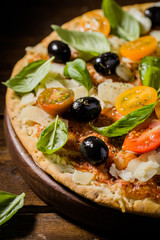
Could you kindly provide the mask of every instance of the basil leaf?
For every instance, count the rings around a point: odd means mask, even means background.
[[[89,91],[92,87],[92,84],[90,74],[88,70],[87,71],[86,63],[81,59],[76,59],[76,60],[69,62],[68,61],[64,69],[64,74],[67,78],[71,78],[73,79],[82,85],[87,89],[87,93],[89,96]]]
[[[51,26],[57,33],[62,40],[64,42],[70,45],[76,49],[82,52],[86,52],[91,54],[91,56],[90,58],[94,56],[98,56],[99,54],[110,51],[110,46],[109,42],[105,36],[101,33],[97,32],[88,32],[72,31],[65,29],[62,28],[56,25],[51,25]],[[87,57],[89,58],[89,54]]]
[[[159,91],[160,87],[160,59],[159,57],[151,56],[147,56],[149,57],[144,57],[141,61],[139,65],[139,70],[140,78],[143,84],[143,85],[152,87]]]
[[[24,203],[25,192],[20,195],[14,195],[10,193],[1,191],[0,194],[0,225],[1,225],[8,221],[19,209],[23,207]]]
[[[109,21],[111,26],[112,32],[116,35],[126,40],[130,41],[139,38],[140,34],[140,26],[137,20],[132,16],[126,12],[113,0],[103,0],[102,4],[102,8],[105,16]]]
[[[121,136],[128,133],[131,130],[138,125],[145,121],[150,115],[154,109],[156,103],[154,103],[145,106],[126,115],[122,118],[111,125],[110,126],[102,127],[97,127],[93,126],[90,122],[90,126],[98,133],[104,136],[113,137]]]
[[[21,93],[25,93],[30,92],[44,79],[49,72],[51,67],[51,61],[53,61],[54,57],[53,57],[48,60],[41,60],[35,61],[31,63],[22,69],[17,75],[5,82],[3,82],[3,84],[17,92]]]
[[[64,122],[58,119],[60,118],[57,116],[55,121],[53,122],[44,129],[41,133],[39,139],[37,143],[37,149],[42,152],[46,154],[51,154],[57,151],[63,147],[67,141],[68,139],[68,131],[66,126]]]

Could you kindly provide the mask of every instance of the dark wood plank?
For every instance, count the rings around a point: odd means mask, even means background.
[[[18,214],[12,219],[11,220],[7,226],[2,228],[1,233],[0,232],[1,239],[10,240],[8,239],[29,240],[77,240],[84,239],[86,240],[97,239],[101,240],[105,239],[109,239],[107,236],[103,237],[100,233],[96,232],[91,232],[94,230],[87,231],[86,229],[72,223],[67,219],[63,218],[60,216],[56,214],[51,213],[47,214],[37,213],[39,214]]]

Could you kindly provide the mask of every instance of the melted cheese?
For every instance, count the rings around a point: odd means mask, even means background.
[[[140,155],[141,156],[130,161],[126,169],[122,170],[118,170],[114,164],[111,165],[110,170],[111,175],[117,178],[120,177],[124,180],[127,181],[132,181],[132,182],[137,179],[138,180],[144,182],[148,181],[151,178],[155,175],[160,175],[160,153],[157,153],[156,151],[152,151],[154,152],[147,153]]]

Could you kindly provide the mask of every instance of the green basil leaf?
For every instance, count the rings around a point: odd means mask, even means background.
[[[20,195],[16,195],[6,192],[1,191],[0,194],[0,225],[1,225],[8,221],[19,209],[23,207],[24,203],[25,192]]]
[[[72,31],[65,29],[62,28],[56,25],[51,25],[51,26],[57,33],[62,40],[64,42],[70,45],[76,49],[82,52],[86,52],[91,54],[90,58],[94,56],[96,56],[102,53],[110,51],[110,46],[109,42],[105,36],[104,35],[104,34],[97,32],[88,32]],[[89,60],[89,55],[87,57]]]
[[[111,125],[110,126],[102,127],[97,127],[93,126],[90,122],[90,126],[98,133],[105,136],[110,137],[114,137],[121,136],[128,133],[131,130],[138,125],[145,121],[150,115],[154,109],[156,103],[154,103],[145,106],[126,115],[122,118]]]
[[[102,4],[102,8],[105,16],[109,21],[111,26],[112,32],[116,35],[126,40],[130,41],[139,38],[140,34],[140,26],[137,20],[132,16],[126,12],[113,0],[103,0]]]
[[[158,91],[160,88],[160,59],[159,57],[151,56],[147,56],[142,59],[139,65],[139,70],[140,78],[143,84],[143,85],[152,87],[156,89]]]
[[[50,70],[51,66],[51,61],[53,61],[54,57],[53,57],[48,60],[41,60],[35,61],[31,63],[22,69],[17,75],[3,83],[3,84],[17,92],[21,93],[25,93],[30,92],[46,77]]]
[[[69,62],[68,61],[64,69],[64,74],[67,78],[71,78],[73,79],[82,85],[87,89],[87,93],[89,96],[89,91],[92,87],[92,84],[90,74],[88,70],[87,71],[86,63],[81,59],[76,59],[76,60]]]
[[[68,131],[66,126],[64,122],[60,120],[58,116],[57,116],[55,121],[54,121],[43,130],[40,135],[39,139],[37,143],[37,149],[42,152],[46,154],[51,154],[57,151],[63,147],[67,141],[68,139]]]

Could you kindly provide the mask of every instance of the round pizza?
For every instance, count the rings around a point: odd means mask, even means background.
[[[4,83],[7,87],[6,101],[7,111],[16,134],[33,159],[40,167],[57,181],[81,196],[104,206],[118,209],[124,212],[131,212],[145,215],[160,216],[160,84],[160,2],[134,5],[121,8],[114,0],[103,0],[101,10],[93,10],[82,15],[61,26],[51,24],[52,33],[35,46],[26,48],[26,54],[14,67],[11,78]]]

